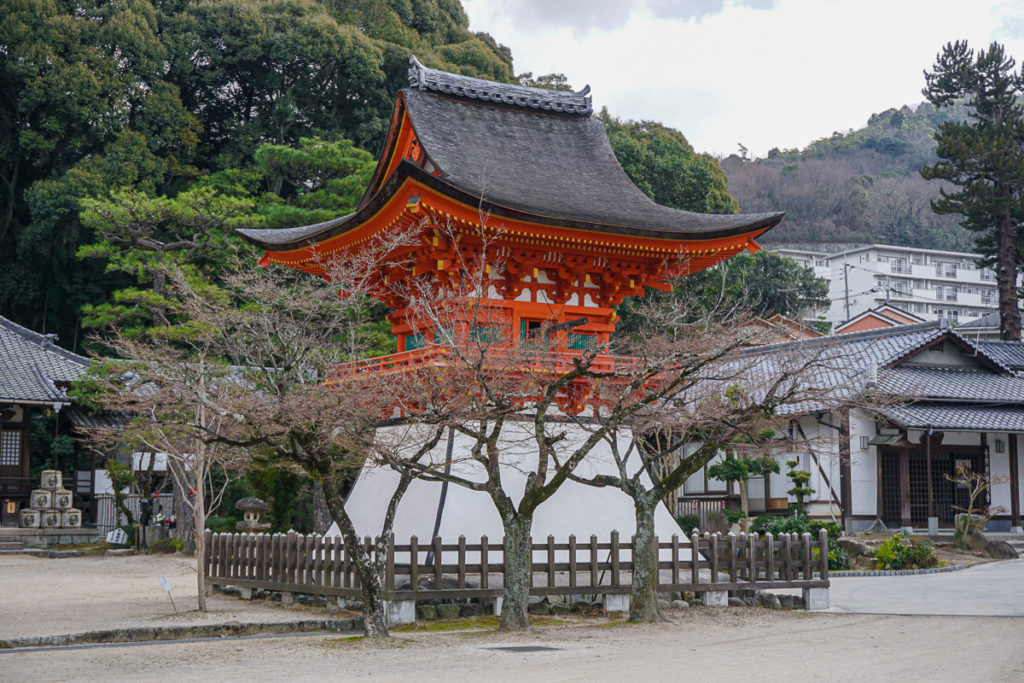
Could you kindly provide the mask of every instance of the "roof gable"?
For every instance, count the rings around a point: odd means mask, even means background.
[[[65,394],[64,387],[83,373],[89,365],[88,359],[54,345],[53,338],[29,330],[5,318],[0,317],[0,401],[21,402],[69,402]]]

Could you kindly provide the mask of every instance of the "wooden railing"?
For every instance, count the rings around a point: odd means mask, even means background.
[[[381,373],[398,372],[428,365],[444,365],[459,362],[452,348],[442,344],[430,344],[418,349],[334,365],[331,380],[342,380],[361,373]],[[573,368],[574,360],[581,357],[581,351],[533,350],[518,348],[507,348],[494,345],[484,347],[485,364],[503,370],[508,370],[518,366],[535,370],[556,373],[568,372]],[[602,353],[596,356],[590,366],[594,372],[634,373],[640,366],[637,358]],[[470,357],[481,352],[476,349],[466,348]]]
[[[705,529],[709,529],[709,514],[717,512],[722,512],[726,507],[726,496],[720,496],[718,497],[707,496],[703,497],[681,497],[677,499],[676,514],[680,515],[693,514],[698,516],[700,520],[700,528]]]
[[[816,588],[828,586],[828,536],[823,529],[816,540],[810,534],[756,535],[694,535],[688,540],[673,536],[670,542],[659,542],[659,591],[699,592],[780,588]],[[208,584],[253,589],[353,598],[360,598],[360,580],[340,538],[296,534],[214,534],[207,530],[204,569]],[[499,597],[502,593],[504,565],[503,547],[482,537],[478,544],[468,544],[463,536],[455,543],[444,543],[440,537],[422,545],[414,536],[408,544],[392,544],[385,562],[385,593],[388,600],[408,600]],[[632,543],[622,543],[614,531],[606,542],[594,536],[583,542],[570,535],[568,542],[556,542],[552,536],[544,543],[533,543],[532,595],[592,595],[627,594],[631,591]],[[366,537],[365,548],[370,554],[375,546]],[[690,548],[697,548],[698,556],[694,561]]]

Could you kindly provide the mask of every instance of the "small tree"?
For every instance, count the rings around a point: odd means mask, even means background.
[[[105,465],[113,493],[113,502],[120,515],[123,515],[129,527],[133,527],[135,523],[134,515],[126,503],[126,495],[133,490],[137,483],[136,478],[130,467],[110,457]]]
[[[1010,479],[1005,476],[990,476],[983,472],[975,472],[968,470],[957,469],[954,475],[945,475],[946,479],[967,490],[968,502],[966,507],[953,506],[962,513],[956,515],[954,522],[954,543],[958,547],[982,552],[987,544],[983,534],[988,521],[998,514],[1005,512],[1005,508],[997,506],[984,509],[978,509],[979,499],[984,498],[992,486],[1006,482]]]
[[[768,455],[745,456],[736,454],[735,450],[730,450],[726,454],[724,459],[708,467],[708,476],[719,480],[738,483],[741,510],[744,517],[749,517],[749,507],[747,483],[749,479],[759,476],[766,476],[773,472],[778,473],[780,469],[778,462],[774,456]]]
[[[793,484],[793,487],[786,492],[796,498],[796,512],[798,516],[803,517],[805,512],[804,503],[804,499],[815,491],[807,486],[811,476],[811,472],[796,469],[800,464],[798,460],[793,459],[786,462],[788,469],[787,476]]]

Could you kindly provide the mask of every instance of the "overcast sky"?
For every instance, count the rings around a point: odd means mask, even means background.
[[[614,115],[634,119],[653,119],[681,130],[697,150],[727,156],[744,143],[752,155],[763,156],[771,147],[801,147],[818,138],[865,125],[870,113],[922,101],[923,69],[930,68],[943,43],[965,38],[974,46],[986,46],[993,40],[1003,43],[1012,56],[1024,57],[1024,0],[462,0],[473,31],[485,31],[512,50],[516,72],[565,73],[576,90],[590,83],[595,109],[606,105]]]

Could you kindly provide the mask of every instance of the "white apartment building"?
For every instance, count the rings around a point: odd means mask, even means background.
[[[954,324],[970,322],[998,308],[998,298],[994,271],[976,266],[977,254],[874,244],[833,252],[793,248],[779,248],[776,252],[792,258],[828,281],[831,306],[828,311],[817,311],[818,316],[835,325],[888,301],[894,305],[927,320],[948,319]]]

